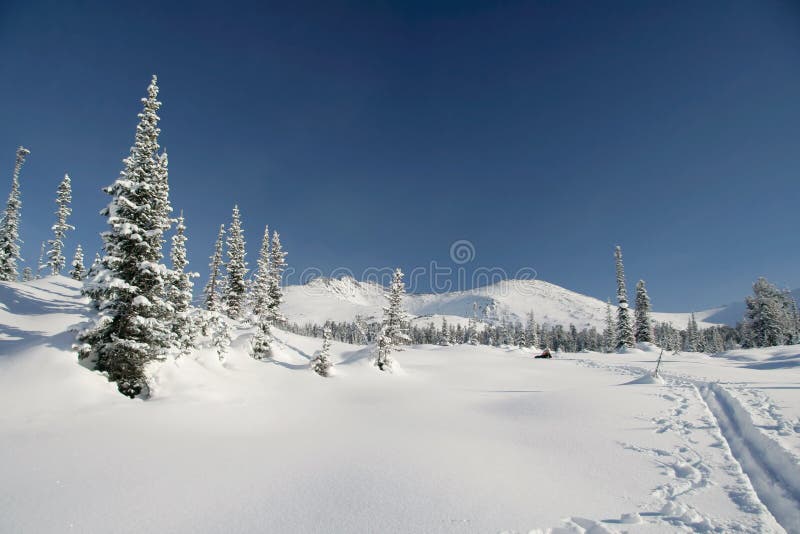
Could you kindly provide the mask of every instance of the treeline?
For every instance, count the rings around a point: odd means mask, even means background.
[[[677,329],[672,324],[652,321],[650,313],[650,301],[643,281],[637,282],[636,295],[637,306],[632,324],[628,319],[627,306],[619,306],[615,319],[609,302],[606,314],[606,327],[602,332],[593,327],[578,330],[575,325],[537,325],[534,311],[528,312],[525,324],[519,321],[513,322],[503,318],[493,323],[483,320],[489,314],[479,310],[477,303],[473,303],[473,313],[466,326],[448,324],[445,317],[439,326],[432,321],[425,325],[406,325],[408,343],[443,345],[474,344],[532,349],[549,349],[568,352],[590,351],[611,353],[624,347],[633,347],[635,342],[650,342],[672,352],[700,352],[714,354],[738,348],[748,348],[800,343],[800,315],[797,304],[788,291],[782,291],[760,277],[753,286],[753,295],[747,298],[747,311],[743,320],[734,327],[722,325],[700,328],[693,312],[685,329]],[[367,344],[375,342],[381,325],[357,316],[353,322],[328,322],[322,325],[312,323],[284,325],[289,331],[306,336],[321,337],[326,328],[334,340],[354,344]],[[621,303],[627,303],[621,249],[617,246],[615,253],[617,268],[618,295]]]
[[[29,281],[40,278],[48,274],[56,275],[61,274],[66,266],[67,260],[64,254],[66,234],[75,227],[68,223],[68,218],[71,214],[72,189],[70,176],[66,173],[56,188],[55,202],[57,206],[54,223],[51,228],[53,238],[41,243],[39,259],[35,270],[28,265],[19,272],[19,264],[23,262],[21,251],[20,227],[22,211],[22,199],[20,178],[22,168],[31,151],[21,146],[17,149],[12,178],[11,188],[5,208],[0,216],[0,281]],[[69,275],[80,281],[86,272],[82,246],[78,243],[74,252]]]
[[[446,346],[464,344],[476,344],[500,347],[515,347],[534,350],[550,349],[567,352],[593,351],[610,353],[616,350],[616,343],[608,343],[609,337],[593,327],[579,330],[572,324],[566,327],[559,325],[534,325],[535,331],[519,322],[501,322],[495,325],[480,322],[474,338],[474,343],[470,343],[469,330],[461,325],[449,325],[445,319],[438,325],[431,321],[423,326],[411,324],[408,328],[408,344],[426,344]],[[659,323],[654,326],[654,344],[671,351],[717,353],[743,346],[739,329],[726,326],[718,326],[695,330],[691,327],[679,330],[666,323]],[[300,335],[322,338],[325,330],[329,330],[332,340],[353,344],[370,344],[375,342],[381,323],[357,319],[350,322],[330,321],[323,324],[309,323],[301,324],[291,323],[284,325],[287,330]]]

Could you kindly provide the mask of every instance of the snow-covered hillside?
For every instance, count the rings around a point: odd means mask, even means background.
[[[432,321],[438,323],[443,315],[452,323],[460,322],[464,324],[473,313],[473,303],[486,312],[488,321],[498,321],[505,317],[508,321],[524,323],[529,312],[534,311],[537,322],[548,325],[575,325],[578,329],[593,327],[601,329],[605,326],[606,303],[541,280],[507,280],[473,290],[433,294],[408,294],[405,299],[406,311],[423,322]],[[385,301],[385,289],[378,284],[358,281],[348,276],[336,279],[317,278],[305,285],[287,286],[284,313],[289,320],[301,324],[308,322],[321,324],[328,320],[351,321],[358,315],[368,320],[380,317]],[[653,317],[655,321],[672,323],[676,328],[686,328],[691,313],[671,313],[655,312]],[[706,328],[716,323],[705,320],[720,310],[712,309],[695,313],[700,328]]]
[[[677,531],[800,532],[800,350],[796,347],[737,351],[714,358],[699,354],[668,355],[662,365],[664,381],[648,378],[657,355],[649,345],[623,354],[557,354],[554,360],[534,360],[525,351],[481,346],[414,346],[396,354],[399,367],[394,374],[375,371],[369,347],[333,343],[334,377],[322,379],[307,368],[321,341],[278,331],[274,359],[256,362],[246,350],[253,329],[236,329],[233,350],[223,364],[212,349],[204,349],[151,367],[152,397],[147,401],[125,398],[105,377],[80,365],[70,347],[73,331],[90,314],[73,280],[55,277],[28,283],[0,284],[0,532],[187,532],[541,532],[673,532]],[[343,293],[355,303],[362,296]]]

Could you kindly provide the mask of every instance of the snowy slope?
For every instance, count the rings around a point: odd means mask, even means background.
[[[559,527],[554,532],[642,532],[711,531],[768,532],[797,531],[800,462],[796,462],[800,429],[800,352],[791,347],[732,352],[719,359],[693,354],[666,357],[663,367],[665,382],[640,380],[657,356],[650,348],[619,354],[559,354],[553,361],[533,360],[526,352],[488,347],[410,347],[394,355],[400,365],[395,374],[380,373],[369,363],[370,348],[334,343],[335,376],[325,380],[309,371],[307,362],[321,341],[277,331],[276,358],[259,363],[246,354],[250,330],[235,330],[234,350],[223,364],[208,348],[152,367],[153,397],[147,401],[123,398],[104,377],[81,366],[70,349],[71,327],[84,321],[89,313],[73,282],[59,277],[27,284],[0,284],[0,451],[0,532],[451,532],[526,532]],[[748,464],[748,455],[764,461]]]
[[[463,322],[473,314],[473,303],[477,303],[481,310],[487,309],[489,321],[499,321],[504,317],[511,322],[525,322],[528,311],[533,311],[538,322],[549,325],[560,324],[566,326],[573,323],[578,329],[593,326],[601,330],[605,324],[606,303],[541,280],[507,280],[473,290],[434,294],[408,294],[405,299],[405,309],[413,316],[423,318],[418,322],[432,321],[438,325],[444,315],[450,323]],[[328,320],[351,321],[358,315],[368,320],[380,317],[386,302],[385,289],[378,284],[357,281],[349,277],[337,279],[320,278],[303,285],[286,287],[286,300],[283,310],[289,320],[301,324],[308,322],[321,324]],[[685,329],[690,313],[657,313],[653,317],[660,322],[670,322],[677,327]],[[712,325],[704,319],[719,311],[715,309],[695,313],[701,328]]]

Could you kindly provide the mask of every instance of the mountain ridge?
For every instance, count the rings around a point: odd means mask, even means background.
[[[525,322],[528,312],[533,311],[537,322],[549,325],[574,325],[578,328],[605,328],[606,303],[596,298],[579,293],[543,280],[512,280],[500,281],[477,288],[439,293],[410,293],[405,296],[404,307],[417,321],[439,321],[445,316],[449,322],[466,322],[473,312],[473,303],[477,303],[480,318],[487,322]],[[385,302],[386,288],[375,282],[357,280],[349,275],[336,278],[318,277],[304,284],[285,286],[283,312],[289,321],[299,323],[323,323],[327,321],[351,321],[360,316],[367,321],[380,319]],[[658,322],[668,322],[679,328],[685,328],[692,312],[653,312],[653,319]],[[724,312],[725,306],[694,312],[700,327],[727,323],[711,319]]]

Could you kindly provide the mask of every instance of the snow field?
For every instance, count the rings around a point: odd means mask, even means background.
[[[251,330],[236,330],[231,355],[222,363],[211,348],[152,367],[152,400],[127,400],[101,375],[80,366],[70,348],[73,328],[89,316],[74,282],[58,277],[22,284],[3,284],[0,312],[0,451],[0,532],[276,532],[566,532],[783,531],[765,500],[734,444],[735,431],[716,414],[728,414],[749,441],[748,450],[777,458],[785,452],[781,472],[789,472],[793,456],[784,446],[796,442],[791,423],[770,431],[757,426],[763,414],[738,398],[770,399],[772,414],[790,423],[800,409],[795,390],[766,388],[790,386],[799,379],[796,367],[751,366],[790,359],[783,348],[717,359],[693,354],[664,357],[661,382],[639,380],[653,369],[657,353],[647,346],[620,354],[558,354],[554,360],[535,360],[525,351],[478,346],[413,346],[393,354],[400,366],[393,375],[375,371],[368,348],[333,342],[334,376],[325,380],[307,368],[321,341],[276,330],[275,358],[256,362],[247,354]],[[708,399],[708,390],[730,406],[720,412]],[[771,401],[775,390],[789,403]]]

